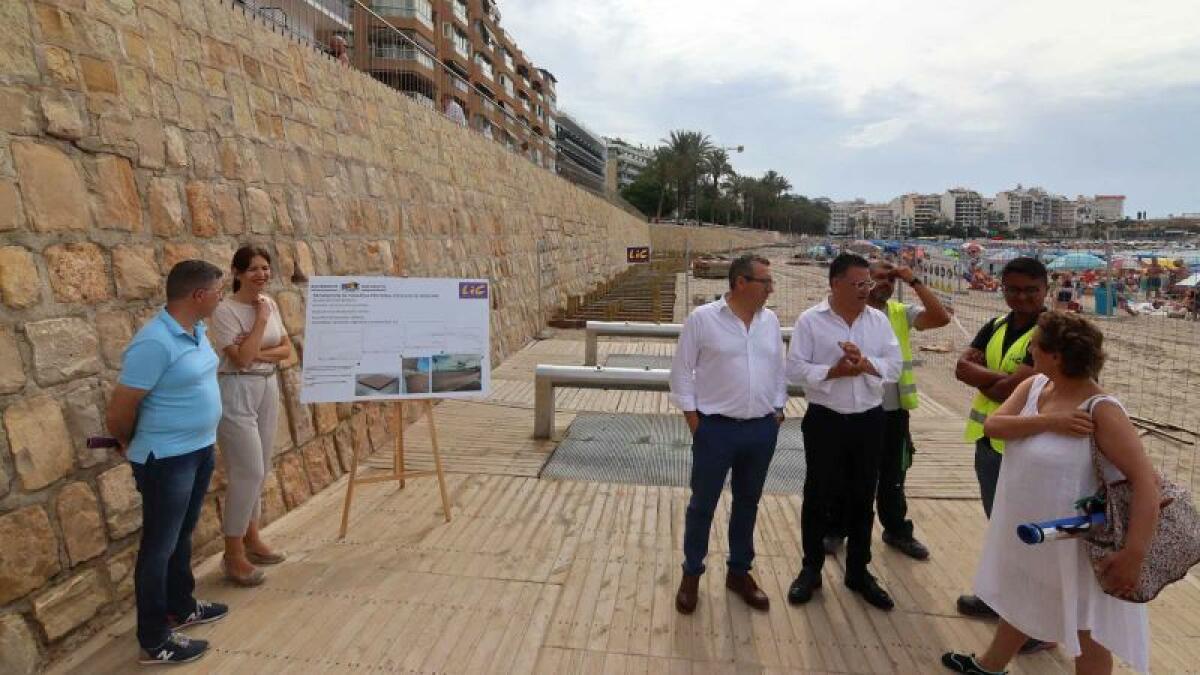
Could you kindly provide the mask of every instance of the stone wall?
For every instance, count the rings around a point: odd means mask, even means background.
[[[778,244],[787,243],[792,240],[786,235],[778,232],[740,228],[652,223],[650,227],[651,246],[656,253],[682,252],[689,248],[694,253],[725,253],[729,251]]]
[[[566,295],[581,293],[624,268],[625,246],[649,243],[647,224],[362,75],[290,41],[219,0],[3,0],[0,8],[0,259],[0,672],[24,672],[79,640],[130,599],[141,508],[128,465],[109,452],[87,450],[84,437],[102,432],[104,403],[129,337],[162,303],[162,278],[175,261],[199,257],[226,267],[234,249],[245,242],[264,245],[275,255],[273,292],[295,344],[302,349],[305,279],[321,273],[491,277],[493,350],[497,362],[524,345]],[[281,377],[284,404],[274,468],[263,497],[266,522],[294,509],[342,475],[352,457],[386,445],[393,419],[376,406],[337,404],[306,406],[298,402],[299,368],[291,362]],[[225,477],[219,470],[195,537],[198,551],[217,547]]]

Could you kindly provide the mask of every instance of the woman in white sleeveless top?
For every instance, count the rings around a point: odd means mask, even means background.
[[[1119,401],[1105,394],[1096,381],[1104,361],[1101,333],[1093,324],[1076,315],[1048,311],[1040,319],[1030,349],[1038,375],[1023,382],[985,424],[987,436],[1007,441],[994,505],[975,582],[976,593],[1002,617],[991,643],[982,656],[948,653],[941,659],[947,668],[956,672],[982,674],[1001,672],[1028,638],[1057,643],[1075,659],[1077,673],[1111,673],[1113,653],[1141,672],[1149,670],[1149,630],[1146,607],[1105,594],[1079,539],[1052,541],[1032,546],[1021,543],[1016,534],[1017,525],[1075,515],[1073,503],[1097,490],[1089,439],[1094,433],[1102,456],[1107,481],[1124,476],[1133,484],[1134,496],[1126,547],[1103,561],[1103,588],[1121,595],[1135,586],[1157,520],[1159,495],[1154,471],[1137,434]]]

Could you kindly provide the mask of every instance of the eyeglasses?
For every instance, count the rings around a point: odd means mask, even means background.
[[[773,286],[775,282],[772,278],[760,278],[748,276],[742,276],[745,280],[753,282],[761,283],[769,287]]]
[[[1012,296],[1022,295],[1031,296],[1044,292],[1042,286],[1028,286],[1024,287],[1004,286],[1003,291],[1005,295]]]
[[[866,280],[859,282],[847,282],[858,290],[870,290],[877,286],[878,282],[871,280]]]

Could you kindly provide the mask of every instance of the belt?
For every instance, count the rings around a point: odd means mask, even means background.
[[[237,377],[241,376],[258,377],[262,377],[264,378],[273,376],[277,374],[277,370],[272,370],[267,372],[222,372],[218,373],[218,377],[228,376]]]
[[[760,417],[748,418],[736,418],[718,414],[709,414],[698,412],[700,417],[726,422],[735,423],[745,423],[758,421],[766,417],[774,417],[774,412]]]

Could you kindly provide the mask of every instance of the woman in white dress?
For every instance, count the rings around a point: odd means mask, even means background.
[[[1029,347],[1038,375],[1026,380],[984,424],[987,436],[1008,441],[975,586],[976,593],[1002,617],[990,645],[981,656],[949,652],[942,657],[943,665],[956,672],[982,675],[1001,672],[1028,638],[1057,643],[1075,659],[1075,673],[1111,673],[1113,653],[1143,673],[1149,669],[1149,629],[1145,605],[1128,602],[1106,593],[1127,594],[1136,584],[1157,519],[1159,495],[1155,474],[1136,432],[1119,401],[1105,394],[1096,381],[1104,361],[1101,331],[1074,313],[1045,312]],[[1097,491],[1089,438],[1094,434],[1102,457],[1107,481],[1127,477],[1134,490],[1126,547],[1103,560],[1099,582],[1079,539],[1052,541],[1033,546],[1020,542],[1015,531],[1019,524],[1074,515],[1073,502]]]

